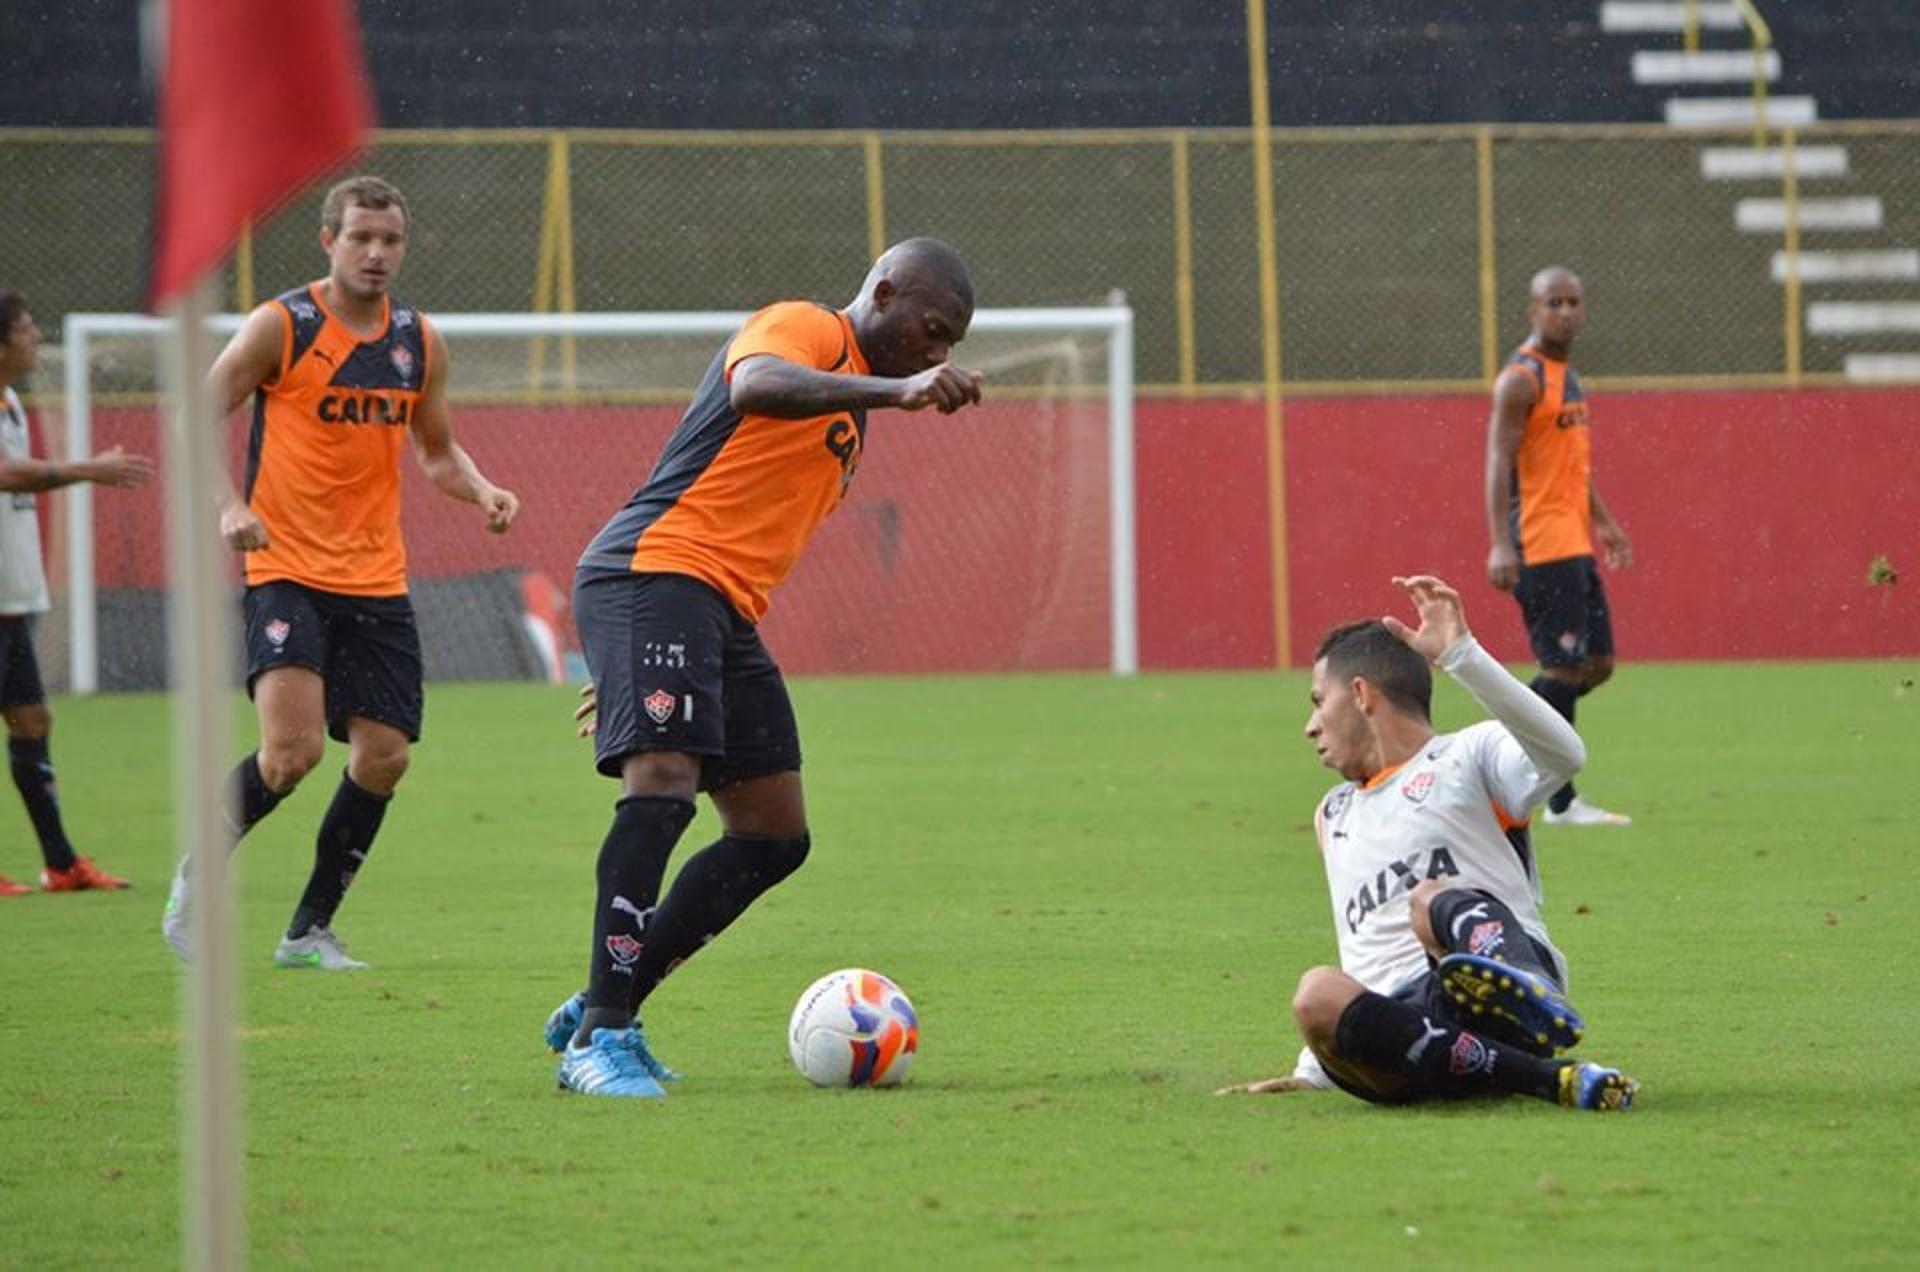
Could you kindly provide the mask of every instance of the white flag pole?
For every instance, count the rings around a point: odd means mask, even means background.
[[[168,392],[167,497],[171,580],[168,610],[173,712],[175,829],[178,848],[190,858],[192,906],[188,925],[192,954],[185,998],[185,1168],[182,1175],[183,1257],[186,1268],[227,1272],[245,1265],[242,1097],[237,1031],[233,882],[220,776],[230,756],[233,624],[225,581],[227,560],[217,533],[216,508],[226,454],[204,383],[212,352],[206,320],[214,307],[219,273],[211,271],[173,305],[164,359]]]

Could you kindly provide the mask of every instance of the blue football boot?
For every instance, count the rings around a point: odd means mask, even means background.
[[[1495,959],[1468,953],[1453,953],[1440,960],[1438,971],[1443,987],[1455,1003],[1467,1009],[1471,1015],[1489,1014],[1510,1024],[1542,1046],[1559,1050],[1575,1046],[1584,1035],[1584,1020],[1552,981],[1534,972]]]
[[[589,1045],[577,1047],[570,1044],[564,1051],[557,1072],[558,1085],[563,1089],[599,1096],[641,1098],[662,1098],[666,1093],[642,1063],[638,1029],[603,1029],[594,1030]]]

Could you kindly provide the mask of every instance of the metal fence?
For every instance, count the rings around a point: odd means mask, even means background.
[[[1585,277],[1593,322],[1579,350],[1584,371],[1617,382],[1829,383],[1867,374],[1919,379],[1897,357],[1920,343],[1920,122],[1828,124],[1770,138],[1645,126],[1483,126],[1278,132],[1272,138],[1282,367],[1288,393],[1478,388],[1524,331],[1525,282],[1539,265],[1565,262]],[[1262,347],[1252,145],[1246,129],[981,133],[486,131],[385,131],[362,167],[398,182],[415,206],[414,239],[402,290],[432,311],[744,309],[778,296],[850,297],[869,255],[890,239],[923,232],[955,240],[971,259],[981,303],[997,307],[1102,303],[1121,290],[1138,315],[1138,373],[1145,392],[1238,393],[1257,387]],[[0,280],[25,290],[40,321],[56,337],[63,312],[140,309],[150,233],[155,138],[144,130],[0,130]],[[321,272],[315,194],[256,228],[228,271],[232,303],[241,307]],[[527,368],[536,380],[558,372],[537,349]]]

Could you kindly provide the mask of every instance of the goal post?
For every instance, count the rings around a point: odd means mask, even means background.
[[[1125,676],[1138,670],[1133,312],[1120,305],[978,310],[955,360],[988,373],[984,404],[953,416],[873,412],[863,467],[766,617],[770,643],[791,672],[1106,669]],[[640,482],[719,343],[749,316],[740,311],[428,314],[451,349],[455,433],[492,478],[522,494],[523,518],[503,540],[471,532],[462,507],[422,489],[409,469],[405,511],[412,577],[431,677],[444,680],[531,674],[560,678],[571,670],[564,614],[548,629],[545,603],[564,611],[573,560],[593,532]],[[146,492],[97,493],[82,483],[67,489],[60,535],[68,686],[74,693],[159,685],[103,672],[103,657],[149,624],[167,581],[145,554],[155,497]],[[78,456],[115,443],[160,454],[148,371],[168,324],[152,315],[73,313],[63,322],[64,443],[48,449]],[[524,649],[505,651],[521,637],[489,627],[507,607],[530,632]],[[217,340],[238,329],[240,314],[208,319]]]

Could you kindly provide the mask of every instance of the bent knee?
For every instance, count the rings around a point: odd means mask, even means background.
[[[259,748],[257,762],[262,779],[270,790],[282,794],[287,793],[318,765],[324,753],[324,741],[317,735],[305,735],[294,738],[268,741]]]
[[[9,707],[4,712],[9,737],[31,741],[45,738],[50,734],[53,718],[51,711],[43,702]]]
[[[1357,983],[1336,968],[1322,966],[1308,969],[1301,977],[1292,1001],[1292,1013],[1303,1038],[1317,1051],[1331,1046],[1342,1014],[1360,989]]]
[[[390,794],[405,774],[410,764],[410,751],[404,744],[397,748],[352,757],[349,764],[349,776],[361,788],[377,794]]]

